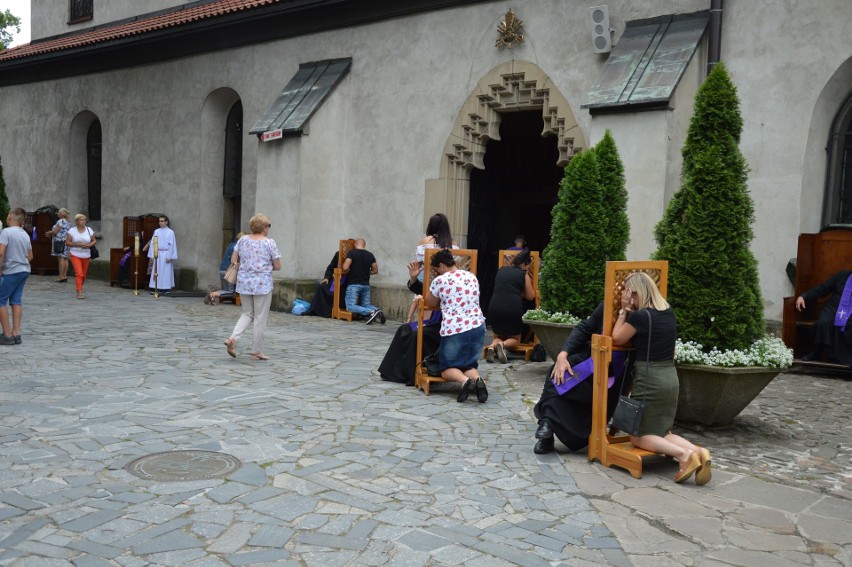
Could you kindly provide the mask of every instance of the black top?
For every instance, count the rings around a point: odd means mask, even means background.
[[[651,314],[650,361],[660,361],[673,360],[677,333],[676,319],[672,308],[662,311],[648,308],[629,313],[626,322],[633,326],[637,331],[631,341],[632,347],[636,350],[635,359],[637,366],[647,359],[648,348],[649,318],[646,312]]]
[[[375,256],[367,250],[363,249],[353,249],[347,255],[347,259],[352,259],[347,280],[347,285],[369,285],[370,277],[370,272],[372,264],[376,262]]]
[[[510,335],[521,334],[523,330],[522,318],[525,311],[522,295],[525,290],[526,270],[512,266],[498,269],[494,283],[493,293],[490,301],[488,319],[495,333]]]

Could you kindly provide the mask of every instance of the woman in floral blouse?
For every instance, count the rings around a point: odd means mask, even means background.
[[[272,272],[281,269],[281,255],[274,240],[267,237],[271,225],[267,216],[257,213],[248,222],[252,234],[244,236],[238,241],[231,258],[231,262],[239,262],[239,267],[236,286],[236,292],[240,294],[242,313],[231,335],[225,342],[228,354],[236,358],[236,344],[243,332],[253,323],[252,360],[270,360],[261,350],[263,336],[271,304],[273,284]]]
[[[462,387],[457,398],[457,402],[465,402],[472,391],[476,392],[477,400],[482,404],[489,398],[486,386],[477,369],[485,331],[485,320],[479,305],[480,292],[478,281],[475,275],[457,267],[452,252],[444,248],[431,257],[431,264],[439,274],[430,284],[430,288],[424,299],[426,306],[432,308],[441,307],[442,319],[440,334],[439,361],[443,379],[461,383]]]

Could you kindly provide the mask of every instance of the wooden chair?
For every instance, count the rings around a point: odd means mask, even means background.
[[[334,293],[332,311],[332,318],[341,320],[352,321],[353,313],[339,307],[340,303],[340,295],[342,292],[342,285],[341,280],[343,275],[343,264],[349,252],[355,248],[355,239],[339,240],[338,266],[334,270]]]
[[[533,289],[535,294],[534,298],[535,308],[538,309],[540,305],[540,295],[538,286],[540,269],[541,263],[539,251],[529,251],[533,261],[528,268],[528,272],[531,278]],[[523,353],[525,361],[530,361],[534,347],[539,342],[537,337],[530,332],[531,338],[525,341],[523,336],[520,343],[517,347],[506,349],[513,352],[518,352]],[[510,266],[514,257],[520,252],[520,250],[498,250],[498,270],[506,266]],[[483,347],[483,358],[486,356],[488,345]]]
[[[591,351],[594,361],[592,425],[588,448],[588,461],[599,460],[606,468],[614,465],[627,469],[634,478],[642,478],[642,458],[657,454],[631,445],[628,435],[610,435],[607,428],[608,371],[614,348],[611,336],[615,320],[620,309],[620,299],[624,281],[631,273],[641,271],[648,273],[657,283],[661,293],[665,298],[667,291],[668,261],[645,261],[617,262],[609,261],[606,266],[603,333],[593,335]]]
[[[428,397],[430,390],[430,384],[434,382],[446,382],[444,378],[429,375],[424,364],[422,364],[423,356],[423,331],[424,313],[426,309],[424,299],[420,299],[417,311],[416,356],[417,364],[415,371],[415,387],[421,389]],[[457,268],[476,274],[477,264],[477,250],[467,249],[452,249]],[[431,266],[431,259],[434,254],[440,251],[439,249],[426,249],[424,260],[423,298],[430,296],[429,289],[432,280],[437,276],[437,272]]]
[[[813,351],[813,327],[828,297],[822,298],[818,301],[808,303],[803,311],[797,311],[795,305],[796,299],[804,292],[827,280],[836,273],[844,269],[852,269],[852,229],[833,229],[814,234],[800,234],[798,242],[795,285],[795,296],[784,298],[783,309],[782,338],[786,345],[794,350],[794,357],[799,358]],[[815,366],[846,367],[823,362],[810,362],[798,361],[803,364]]]

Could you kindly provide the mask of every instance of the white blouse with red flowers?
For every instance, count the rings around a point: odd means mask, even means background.
[[[461,333],[485,324],[485,320],[479,305],[479,286],[476,276],[466,270],[453,270],[438,276],[430,283],[430,293],[439,299],[442,316],[440,336],[447,336]]]

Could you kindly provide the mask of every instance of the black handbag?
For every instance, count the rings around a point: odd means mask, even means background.
[[[90,259],[93,260],[99,258],[100,255],[98,250],[96,246],[92,246],[90,249]]]
[[[61,255],[65,252],[66,244],[66,240],[57,239],[52,240],[52,250],[53,254],[57,255]]]
[[[546,351],[541,343],[536,343],[532,350],[531,357],[531,361],[536,362],[543,362],[547,359],[547,355]]]
[[[612,426],[632,436],[638,436],[645,408],[644,397],[644,391],[642,400],[638,400],[626,395],[622,392],[612,418]],[[649,323],[648,344],[646,363],[646,368],[650,368],[651,320],[650,312],[646,311]]]

